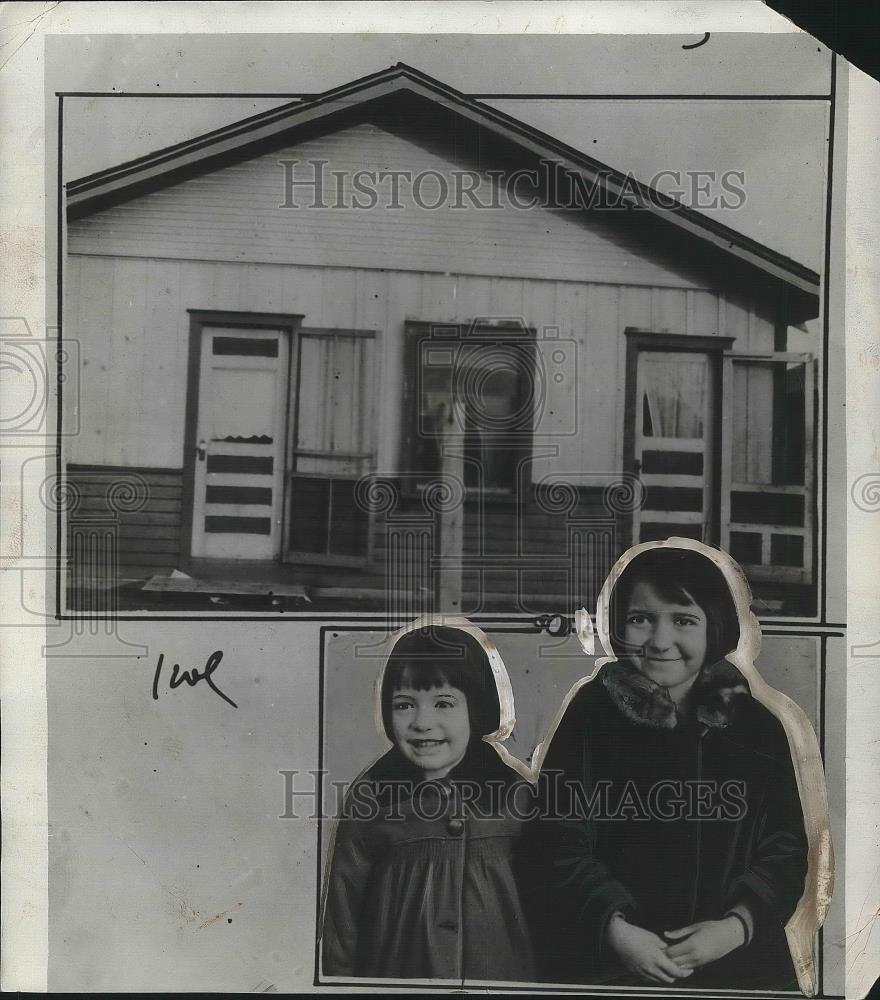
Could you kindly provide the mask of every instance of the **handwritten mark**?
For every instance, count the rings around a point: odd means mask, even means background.
[[[695,43],[689,44],[684,44],[680,47],[685,50],[691,50],[700,47],[708,42],[710,36],[710,32],[706,31],[704,36],[701,40]]]
[[[236,703],[223,692],[212,678],[213,674],[219,666],[223,656],[223,651],[217,650],[209,656],[205,668],[202,672],[195,668],[190,671],[185,670],[181,671],[179,664],[175,663],[172,669],[169,685],[172,691],[185,682],[191,687],[196,686],[202,680],[220,697],[234,708],[238,707]],[[159,685],[164,659],[164,653],[160,653],[154,675],[152,689],[152,698],[157,701],[159,697]]]

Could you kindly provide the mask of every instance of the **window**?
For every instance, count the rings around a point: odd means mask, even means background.
[[[535,403],[533,396],[535,353],[534,333],[520,326],[471,326],[413,323],[407,325],[405,376],[405,424],[402,465],[407,471],[416,473],[419,486],[444,473],[460,474],[467,488],[491,494],[512,495],[517,487],[516,475],[522,461],[530,456]]]
[[[813,426],[815,407],[814,359],[810,355],[778,353],[761,356],[729,355],[725,360],[725,395],[729,400],[729,418],[725,422],[724,447],[726,485],[723,491],[722,544],[743,566],[752,580],[807,584],[813,580]]]
[[[709,369],[706,355],[664,354],[644,354],[642,361],[645,371],[643,401],[643,436],[679,439],[701,439],[704,435],[704,421],[709,378]]]
[[[368,557],[369,515],[355,503],[354,489],[357,479],[375,467],[375,337],[373,331],[302,329],[297,336],[291,374],[294,390],[291,397],[292,441],[288,478],[288,539],[286,557],[288,561],[360,563]]]

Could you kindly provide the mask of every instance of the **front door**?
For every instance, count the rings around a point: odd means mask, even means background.
[[[289,343],[287,334],[280,330],[205,325],[201,332],[200,366],[193,503],[192,556],[234,559],[276,559],[281,550]]]
[[[713,542],[713,481],[715,426],[714,373],[711,359],[707,353],[643,349],[639,351],[636,370],[635,425],[634,454],[635,466],[646,492],[645,504],[634,514],[633,541],[637,543],[677,536],[689,537],[706,542]]]

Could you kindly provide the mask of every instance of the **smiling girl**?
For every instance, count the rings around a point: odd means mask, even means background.
[[[530,788],[485,739],[502,726],[499,690],[485,647],[467,631],[449,626],[431,626],[406,633],[394,646],[377,689],[382,726],[393,747],[354,784],[336,830],[323,924],[322,963],[325,975],[388,978],[462,980],[529,980],[534,978],[531,944],[513,873],[514,850],[530,800]]]
[[[739,623],[726,577],[709,557],[691,548],[676,548],[671,543],[639,553],[624,566],[608,602],[608,633],[616,660],[607,663],[572,696],[549,744],[540,775],[542,818],[533,828],[536,926],[545,978],[553,980],[696,986],[783,988],[797,986],[784,928],[804,889],[807,849],[801,805],[786,734],[778,718],[752,697],[744,676],[724,657],[739,645]]]

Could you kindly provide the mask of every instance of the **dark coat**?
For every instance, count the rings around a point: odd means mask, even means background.
[[[326,975],[380,978],[534,981],[534,966],[527,924],[513,875],[513,855],[533,791],[485,741],[473,740],[463,761],[442,781],[428,781],[393,748],[352,787],[336,831],[322,933],[323,970]]]
[[[804,890],[807,848],[800,801],[786,735],[778,719],[752,697],[743,676],[726,661],[704,669],[691,693],[690,711],[681,719],[664,691],[623,660],[608,665],[571,700],[549,746],[538,784],[542,818],[530,825],[527,841],[528,902],[532,914],[541,981],[592,982],[634,982],[603,943],[610,915],[620,910],[631,922],[660,934],[698,921],[721,918],[735,905],[745,903],[755,920],[751,942],[693,973],[682,986],[771,987],[797,986],[783,929]]]

